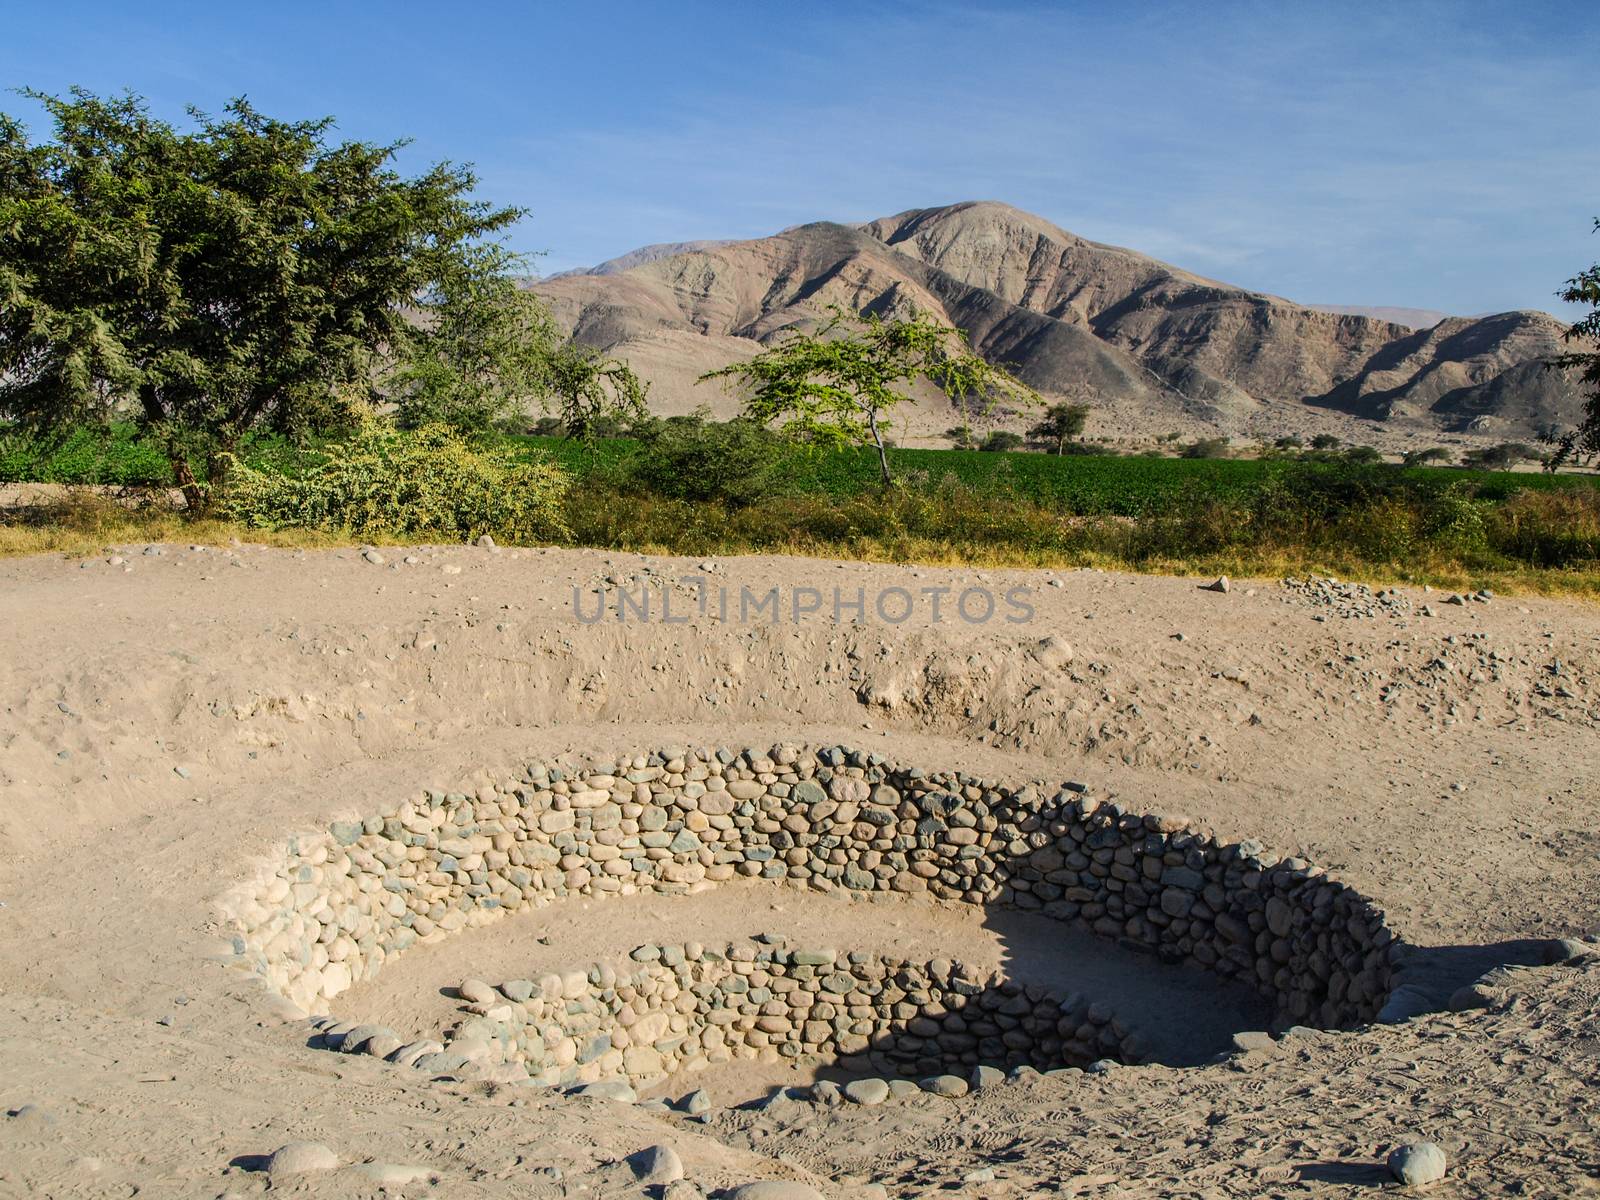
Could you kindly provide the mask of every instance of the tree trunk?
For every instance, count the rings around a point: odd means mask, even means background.
[[[892,482],[886,448],[877,421],[875,413],[868,415],[869,426],[877,452],[879,461],[881,481],[884,487],[889,487]]]
[[[225,494],[235,441],[230,441],[214,449],[208,454],[207,465],[207,509]]]
[[[186,457],[179,450],[169,450],[169,460],[171,464],[175,481],[185,497],[186,510],[192,515],[200,515],[206,507],[207,497],[206,491],[196,478]]]

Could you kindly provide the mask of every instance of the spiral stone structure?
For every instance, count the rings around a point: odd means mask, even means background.
[[[226,899],[241,951],[265,981],[309,1015],[410,948],[519,912],[586,897],[652,892],[668,899],[743,876],[855,892],[926,893],[944,902],[1029,910],[1159,958],[1248,983],[1274,1004],[1281,1022],[1342,1029],[1371,1021],[1390,995],[1400,943],[1368,898],[1301,859],[1275,859],[1253,842],[1225,843],[1183,821],[1096,799],[1079,786],[1010,785],[958,773],[899,766],[859,749],[780,746],[764,749],[674,747],[577,767],[541,762],[473,794],[424,791],[387,810],[287,840],[281,856]],[[928,1072],[939,1062],[1062,1067],[1103,1057],[1135,1062],[1142,1048],[1093,997],[1050,993],[1023,980],[968,977],[959,963],[906,963],[863,952],[753,945],[711,951],[699,946],[641,947],[628,974],[603,965],[487,989],[445,1045],[365,1028],[362,1048],[435,1071],[474,1061],[553,1084],[616,1077],[642,1083],[726,1055],[841,1058]],[[345,1041],[349,1022],[333,1030],[329,1044]]]

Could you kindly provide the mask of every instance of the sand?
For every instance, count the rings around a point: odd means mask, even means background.
[[[215,901],[290,833],[372,811],[426,786],[453,788],[530,758],[642,750],[664,744],[855,743],[908,762],[1019,781],[1077,779],[1136,808],[1173,812],[1324,865],[1378,900],[1401,935],[1434,954],[1442,988],[1497,962],[1533,962],[1529,939],[1587,933],[1600,923],[1593,803],[1600,766],[1600,610],[1577,604],[1507,597],[1460,605],[1409,591],[1410,613],[1347,619],[1270,581],[1237,581],[1227,595],[1197,589],[1199,581],[1080,572],[978,572],[749,557],[712,563],[719,586],[792,589],[1032,588],[1029,622],[879,621],[725,622],[581,624],[572,591],[649,568],[675,577],[701,562],[587,552],[434,548],[312,552],[170,546],[0,562],[0,1112],[0,1152],[0,1195],[213,1196],[263,1191],[262,1156],[296,1138],[325,1142],[346,1165],[371,1159],[426,1168],[414,1192],[458,1196],[643,1195],[619,1160],[651,1143],[670,1142],[705,1190],[760,1178],[803,1178],[827,1195],[974,1195],[1219,1196],[1362,1194],[1394,1143],[1428,1136],[1451,1154],[1440,1195],[1576,1195],[1593,1185],[1598,967],[1529,967],[1502,1006],[1361,1032],[1294,1039],[1256,1061],[1013,1084],[976,1098],[837,1111],[799,1105],[786,1115],[720,1110],[708,1124],[483,1084],[439,1084],[376,1061],[320,1052],[251,977],[208,957],[225,931]],[[822,935],[844,907],[774,887],[765,902],[711,894],[675,915],[640,898],[518,917],[408,956],[335,1006],[426,1027],[452,1010],[438,989],[504,964],[600,958],[689,923],[739,937],[750,923]],[[954,938],[975,961],[1029,961],[1029,938],[970,913],[860,903],[837,926],[837,944],[917,947]],[[372,1195],[372,1181],[347,1168],[299,1181],[306,1195]],[[1160,991],[1134,971],[1125,987],[1159,1025]]]

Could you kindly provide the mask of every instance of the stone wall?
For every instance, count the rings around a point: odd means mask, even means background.
[[[1273,858],[1254,843],[1223,844],[1181,820],[1134,812],[1088,795],[1077,785],[1010,787],[965,775],[894,767],[879,756],[835,746],[811,751],[783,745],[769,751],[673,748],[574,770],[543,762],[472,795],[427,791],[365,821],[335,822],[324,832],[293,838],[264,875],[225,899],[241,951],[272,985],[306,1012],[325,1011],[328,1000],[411,946],[520,910],[578,895],[681,893],[745,875],[815,887],[931,894],[947,901],[1035,910],[1176,962],[1190,961],[1225,977],[1245,979],[1276,1003],[1282,1019],[1334,1029],[1370,1021],[1390,991],[1395,937],[1372,902],[1303,860]]]
[[[1141,1052],[1136,1038],[1105,1009],[1087,998],[1024,985],[995,975],[977,976],[949,959],[917,964],[872,955],[747,942],[717,952],[695,944],[640,947],[622,972],[609,965],[489,986],[469,980],[460,988],[470,1013],[438,1042],[416,1042],[404,1049],[392,1031],[370,1027],[330,1027],[323,1039],[348,1052],[382,1053],[397,1062],[437,1072],[506,1065],[537,1083],[566,1086],[616,1078],[643,1087],[677,1073],[736,1060],[831,1060],[853,1069],[909,1077],[980,1065],[1045,1069],[1088,1065],[1102,1058],[1134,1063]]]

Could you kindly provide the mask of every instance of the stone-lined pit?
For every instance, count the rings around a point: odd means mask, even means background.
[[[690,893],[744,875],[818,889],[927,894],[943,901],[1038,912],[1070,926],[1253,986],[1277,1008],[1279,1020],[1339,1029],[1372,1020],[1390,991],[1397,940],[1372,902],[1303,860],[1273,858],[1254,842],[1224,844],[1179,818],[1143,814],[1091,797],[1074,785],[1009,787],[971,776],[895,767],[877,755],[836,746],[814,751],[782,745],[769,751],[675,748],[575,769],[543,762],[474,794],[427,792],[383,813],[290,840],[281,859],[227,900],[243,953],[270,984],[306,1012],[320,1012],[351,983],[372,978],[390,957],[510,913],[581,896]],[[986,1049],[996,1062],[1056,1063],[1064,1000],[1018,980],[983,981],[1013,1009],[1037,1003],[1055,1016],[1034,1022],[1030,1051],[1012,1026]],[[451,1042],[522,1067],[536,1075],[577,1065],[529,1057],[530,1027],[550,1050],[545,1016],[527,1009],[480,1016],[500,1031]],[[638,971],[650,989],[676,990],[674,1005],[744,974],[739,958],[688,958],[644,965]],[[848,1056],[871,1047],[877,1015],[859,1014],[832,1038],[783,1040],[795,1053]],[[889,979],[901,973],[941,1005],[951,977],[932,964],[912,965],[862,954],[860,964]],[[774,994],[771,1012],[735,1012],[742,1046],[777,1051],[762,1024],[795,1023]],[[919,999],[890,1001],[895,1038],[921,1059]],[[765,947],[760,971],[796,985],[792,970],[821,964],[778,962]],[[665,1071],[696,1055],[649,1044]],[[1138,1058],[1123,1030],[1110,1048],[1094,1043],[1107,1057]],[[707,1027],[726,1029],[735,1008],[706,1008]],[[985,1058],[982,1034],[973,1047],[953,1043],[948,1049]],[[616,990],[597,967],[595,997]]]
[[[849,1071],[915,1077],[985,1066],[1047,1070],[1101,1061],[1137,1062],[1143,1047],[1106,1007],[1090,999],[975,971],[948,959],[916,964],[862,951],[842,954],[751,941],[715,951],[696,944],[640,947],[622,971],[607,964],[490,986],[470,979],[459,990],[470,1014],[436,1040],[403,1041],[391,1028],[329,1023],[320,1037],[324,1047],[370,1053],[433,1073],[526,1077],[538,1084],[569,1086],[614,1079],[642,1089],[682,1073],[742,1059],[830,1062]]]

